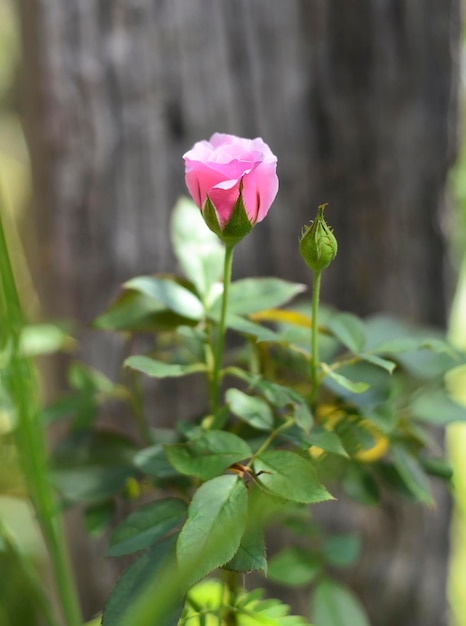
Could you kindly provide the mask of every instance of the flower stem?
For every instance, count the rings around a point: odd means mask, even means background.
[[[309,398],[311,407],[315,401],[318,385],[319,354],[318,353],[318,314],[320,294],[321,276],[321,271],[313,271],[313,278],[312,303],[311,332],[311,389]]]
[[[218,423],[217,415],[220,403],[220,393],[221,377],[220,375],[223,357],[225,336],[225,327],[228,302],[228,294],[230,285],[234,245],[226,246],[225,252],[223,284],[224,286],[222,297],[221,312],[218,330],[218,334],[216,348],[214,354],[214,367],[212,376],[211,397],[211,408],[214,418],[211,428],[222,426]]]

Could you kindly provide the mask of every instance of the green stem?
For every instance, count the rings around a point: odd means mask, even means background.
[[[18,429],[18,448],[22,464],[29,489],[30,497],[36,511],[38,521],[47,545],[54,572],[56,585],[61,607],[67,626],[79,626],[82,622],[81,616],[68,558],[65,539],[61,525],[55,516],[57,509],[47,477],[47,469],[45,443],[38,422],[37,412],[29,405],[20,385],[12,384],[10,388],[12,397],[15,403],[19,420]],[[10,370],[13,377],[26,376],[32,377],[32,372],[22,365],[17,356],[13,355],[10,364]]]
[[[207,379],[209,402],[212,415],[214,414],[214,408],[216,401],[216,390],[214,378],[215,364],[215,360],[212,336],[213,338],[213,332],[210,324],[209,323],[208,334],[209,340],[204,343],[204,357],[207,369]]]
[[[288,419],[282,424],[277,428],[273,430],[264,442],[259,448],[252,456],[250,459],[250,462],[254,461],[257,458],[265,451],[279,434],[285,430],[289,428],[295,423],[293,418]]]
[[[223,590],[221,602],[222,606],[222,614],[223,620],[219,623],[228,626],[236,626],[237,623],[235,611],[233,607],[233,601],[238,591],[239,585],[239,576],[238,572],[226,570],[223,570],[222,575]]]
[[[211,398],[211,408],[214,419],[212,423],[212,428],[218,428],[220,425],[216,419],[220,403],[221,370],[223,357],[225,336],[225,326],[228,301],[228,295],[231,278],[232,263],[234,246],[226,246],[224,263],[223,292],[220,319],[218,329],[218,334],[216,347],[214,355],[214,367],[212,375]]]
[[[57,590],[63,615],[67,626],[80,626],[82,622],[78,601],[69,564],[64,535],[62,528],[56,517],[57,509],[51,486],[47,477],[47,461],[45,440],[39,421],[37,382],[31,363],[20,352],[20,335],[23,325],[23,316],[12,269],[2,223],[0,218],[0,277],[1,337],[3,344],[9,345],[11,350],[10,357],[4,380],[16,409],[18,420],[17,434],[18,450],[31,498],[50,556],[54,572]]]
[[[68,554],[63,529],[61,523],[55,520],[55,524],[51,523],[48,531],[49,537],[48,543],[55,574],[57,588],[63,614],[65,618],[67,626],[81,626],[82,622],[82,618],[74,582],[69,561]]]
[[[311,334],[311,382],[310,401],[311,407],[314,403],[318,387],[319,356],[318,351],[318,314],[320,294],[321,276],[321,271],[313,271],[313,278],[312,303]]]
[[[128,371],[124,374],[123,381],[123,389],[120,396],[128,404],[132,411],[133,416],[139,431],[142,441],[150,447],[154,442],[150,428],[145,416],[144,409],[144,396],[142,382],[142,378],[139,372],[128,367]],[[125,346],[125,359],[134,353],[135,336],[131,335]]]
[[[261,370],[260,365],[260,358],[258,349],[257,345],[255,341],[251,340],[249,343],[249,356],[250,354],[249,363],[249,370],[251,374],[255,375],[259,375]]]
[[[142,439],[146,445],[152,445],[154,442],[149,426],[145,418],[144,411],[144,405],[141,378],[138,372],[132,370],[130,375],[131,377],[131,384],[132,388],[129,397],[129,402],[133,410],[133,414],[137,423]]]

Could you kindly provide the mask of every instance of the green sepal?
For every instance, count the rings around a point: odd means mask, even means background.
[[[239,195],[228,221],[223,228],[221,227],[215,207],[209,197],[207,196],[202,212],[203,217],[208,227],[228,246],[234,246],[252,230],[252,225],[245,209],[242,192],[242,183],[241,181]]]
[[[205,222],[209,229],[213,232],[220,238],[222,238],[222,230],[218,218],[216,210],[208,195],[207,194],[206,200],[203,207],[202,214]]]
[[[244,204],[242,192],[242,181],[240,187],[240,192],[237,200],[235,204],[229,220],[224,227],[221,237],[225,244],[231,246],[235,245],[251,231],[253,226],[251,223],[246,211]]]

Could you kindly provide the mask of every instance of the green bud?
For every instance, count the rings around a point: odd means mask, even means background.
[[[310,226],[305,225],[299,242],[299,250],[301,255],[308,267],[315,272],[319,272],[327,268],[336,256],[338,247],[336,239],[331,229],[325,221],[323,214],[324,210],[327,205],[323,204],[318,207],[318,211],[316,219],[312,221]]]

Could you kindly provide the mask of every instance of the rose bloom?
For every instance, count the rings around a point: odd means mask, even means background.
[[[234,207],[239,197],[241,180],[243,185],[242,190],[243,201],[247,215],[252,225],[263,220],[267,214],[278,190],[278,178],[276,172],[277,158],[271,151],[269,147],[261,138],[247,139],[228,134],[214,133],[210,139],[198,142],[183,157],[185,161],[186,185],[195,203],[202,211],[208,196],[215,208],[222,230],[229,220]]]

